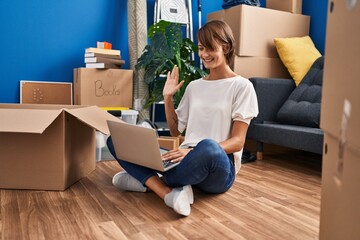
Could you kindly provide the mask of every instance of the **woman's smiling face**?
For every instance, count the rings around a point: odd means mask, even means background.
[[[203,63],[205,68],[209,69],[213,69],[227,64],[226,61],[225,54],[223,48],[220,44],[214,44],[214,50],[211,50],[205,47],[200,43],[198,45],[198,52],[199,56]]]

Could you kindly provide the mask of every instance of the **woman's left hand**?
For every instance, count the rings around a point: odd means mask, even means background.
[[[193,149],[189,148],[179,148],[177,149],[171,150],[167,152],[162,155],[163,161],[179,162],[180,161]]]

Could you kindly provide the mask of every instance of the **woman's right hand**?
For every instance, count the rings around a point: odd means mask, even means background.
[[[179,84],[179,71],[177,66],[175,65],[172,71],[171,72],[169,71],[167,75],[167,79],[163,89],[163,96],[164,98],[168,97],[172,97],[181,87],[183,85],[184,81],[181,81]]]
[[[163,161],[167,161],[176,162],[182,161],[185,156],[193,149],[191,148],[179,148],[177,149],[171,150],[163,154],[162,153],[162,157]]]

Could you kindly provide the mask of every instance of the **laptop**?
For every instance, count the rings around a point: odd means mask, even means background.
[[[108,120],[107,123],[109,128],[117,158],[122,160],[146,167],[157,170],[163,172],[167,171],[178,165],[180,162],[163,161],[161,154],[162,154],[168,151],[165,149],[161,149],[158,142],[157,138],[157,134],[155,129],[134,125],[123,122],[117,122]]]

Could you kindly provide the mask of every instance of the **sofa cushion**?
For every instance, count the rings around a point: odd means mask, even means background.
[[[289,97],[282,106],[277,114],[277,121],[281,123],[303,126],[312,127],[319,127],[320,116],[321,98],[322,85],[323,71],[324,57],[319,57],[313,64],[310,69],[301,82],[298,87],[296,87]]]
[[[275,38],[274,41],[276,48],[281,60],[288,70],[295,82],[296,86],[298,86],[316,59],[320,57],[321,53],[317,50],[313,42],[309,36],[303,37],[281,38]]]

